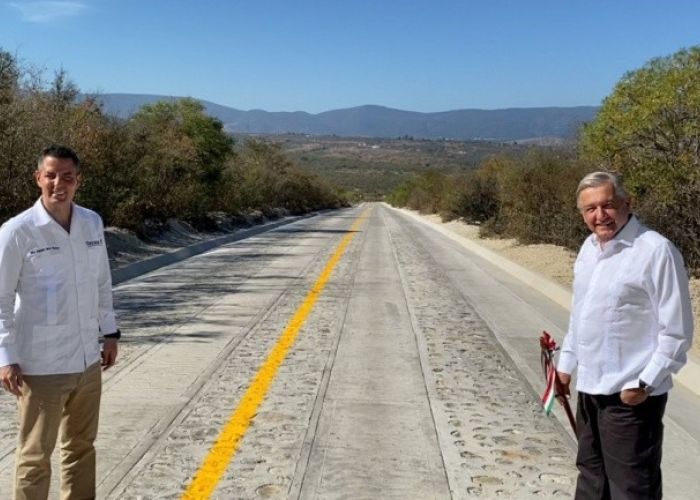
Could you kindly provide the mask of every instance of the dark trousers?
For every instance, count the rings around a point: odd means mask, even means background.
[[[662,499],[661,463],[663,431],[662,419],[667,401],[667,394],[647,398],[641,405],[629,406],[622,403],[618,394],[606,396],[579,393],[577,414],[578,444],[577,466],[579,470],[575,500],[623,500]]]

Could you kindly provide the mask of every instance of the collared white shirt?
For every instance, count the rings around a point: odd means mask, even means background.
[[[682,257],[672,243],[658,233],[643,226],[633,215],[619,233],[601,249],[599,239],[593,234],[583,243],[574,267],[573,301],[568,333],[563,342],[558,365],[559,372],[571,373],[577,368],[577,390],[584,393],[607,395],[617,393],[624,389],[639,387],[640,379],[652,387],[654,395],[666,393],[673,386],[671,373],[676,373],[686,362],[686,353],[692,342],[693,324],[687,274]]]
[[[18,363],[24,374],[39,375],[83,372],[85,368],[100,360],[99,337],[100,331],[106,335],[117,331],[112,299],[111,278],[102,221],[95,212],[73,204],[70,233],[53,220],[39,199],[31,208],[6,222],[0,229],[0,366]]]

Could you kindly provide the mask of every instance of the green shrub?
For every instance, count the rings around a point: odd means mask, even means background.
[[[0,223],[30,206],[38,196],[38,190],[32,179],[39,151],[49,144],[58,143],[70,146],[78,152],[82,165],[82,185],[77,197],[78,202],[99,212],[107,225],[116,225],[145,234],[147,220],[154,221],[153,227],[171,217],[206,223],[210,211],[222,211],[233,215],[248,211],[272,212],[278,207],[297,212],[344,205],[346,201],[339,191],[316,177],[300,170],[276,148],[261,141],[247,141],[238,149],[219,120],[206,116],[203,105],[191,99],[155,103],[142,108],[125,122],[104,115],[97,101],[90,99],[76,103],[78,89],[61,70],[49,84],[38,75],[21,68],[12,55],[0,49],[0,169],[5,180],[0,185]]]
[[[700,217],[696,203],[700,197],[700,46],[681,50],[670,56],[653,59],[639,69],[625,74],[605,101],[596,119],[584,129],[581,144],[582,153],[591,161],[624,174],[626,185],[635,199],[637,213],[646,223],[667,235],[682,251],[690,268],[700,269]]]

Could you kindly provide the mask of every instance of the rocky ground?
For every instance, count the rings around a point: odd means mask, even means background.
[[[474,240],[478,240],[479,244],[531,270],[538,272],[567,287],[571,286],[573,279],[573,265],[575,258],[575,253],[559,246],[544,244],[522,245],[513,239],[480,238],[478,226],[466,224],[457,220],[443,223],[438,215],[423,216],[434,222],[441,224],[458,235]],[[107,228],[106,235],[112,268],[116,269],[130,263],[157,255],[174,251],[179,248],[236,230],[234,225],[222,226],[221,230],[214,232],[201,232],[186,223],[179,221],[171,220],[166,223],[164,231],[147,241],[143,241],[131,232],[117,228]],[[690,288],[696,325],[700,325],[700,278],[691,279]],[[700,336],[696,335],[691,352],[700,358]],[[248,224],[255,222],[255,218],[262,220],[261,214],[253,214]]]
[[[353,426],[346,444],[341,438],[348,422],[335,413],[328,422],[320,416],[319,455],[323,457],[323,467],[309,467],[314,472],[324,471],[320,497],[335,498],[341,491],[369,489],[353,483],[358,477],[371,478],[379,463],[367,468],[345,448],[366,433],[380,434],[386,446],[368,456],[390,456],[397,486],[402,463],[411,471],[418,457],[393,456],[400,444],[388,437],[402,437],[410,420],[405,413],[393,411],[405,405],[397,390],[410,378],[406,365],[389,361],[389,352],[382,355],[389,372],[400,365],[401,378],[381,377],[369,368],[364,376],[354,373],[342,384],[344,368],[373,357],[366,353],[348,357],[347,349],[357,344],[362,331],[374,339],[381,335],[380,318],[387,314],[384,308],[377,309],[377,317],[367,318],[366,294],[380,283],[386,286],[389,281],[378,270],[357,262],[362,247],[373,263],[388,240],[396,249],[397,264],[403,271],[402,282],[406,296],[398,301],[414,311],[413,319],[424,349],[424,369],[434,390],[431,411],[436,413],[441,445],[448,458],[445,466],[458,498],[470,497],[493,498],[510,494],[549,497],[570,496],[575,475],[572,453],[550,419],[543,418],[539,405],[511,368],[481,319],[458,292],[448,285],[447,275],[425,249],[411,240],[412,231],[391,221],[391,239],[377,238],[378,232],[361,234],[376,244],[354,245],[335,273],[333,289],[326,295],[280,375],[282,392],[270,394],[235,461],[217,492],[239,498],[257,497],[283,498],[295,476],[296,451],[307,431],[298,425],[297,418],[288,419],[284,408],[294,407],[299,414],[309,411],[319,380],[319,370],[334,373],[323,406],[333,409],[371,406],[347,397],[348,387],[354,387],[365,399],[373,387],[391,401],[385,405],[391,412],[360,431]],[[114,494],[133,499],[159,491],[166,496],[176,496],[197,464],[191,456],[199,456],[189,443],[195,434],[214,435],[228,409],[238,400],[246,382],[241,363],[250,361],[250,370],[261,363],[259,357],[269,350],[263,338],[281,331],[280,320],[291,316],[293,311],[280,309],[300,302],[294,294],[278,304],[274,313],[260,324],[255,335],[241,343],[235,354],[208,383],[217,395],[206,388],[180,427],[162,435],[163,445],[149,464],[134,468],[134,480]],[[157,239],[145,245],[127,234],[120,239],[119,255],[154,254],[162,250],[173,251],[174,240],[184,243],[206,237],[183,226],[175,226],[179,234],[160,245]],[[323,365],[332,347],[328,344],[341,321],[338,315],[347,309],[345,344],[340,345],[341,361],[332,371]],[[412,347],[412,327],[404,325],[396,330],[409,337],[392,343],[390,352]],[[357,277],[357,293],[342,292],[354,282],[349,268],[365,269],[367,284]],[[387,418],[395,424],[394,432],[384,435],[375,429]],[[381,305],[393,296],[384,289],[372,301]],[[144,292],[131,288],[122,292],[142,301]],[[411,448],[424,432],[412,432]],[[236,276],[245,274],[239,263],[234,267]],[[414,399],[409,397],[411,411],[416,411]],[[216,401],[224,405],[221,410],[213,410]],[[421,466],[410,477],[420,477]],[[273,256],[280,251],[270,245]],[[378,269],[392,268],[385,262]],[[336,458],[336,468],[327,457]],[[360,302],[353,308],[351,297]],[[310,463],[317,457],[312,449]],[[305,487],[318,483],[310,479]],[[341,472],[351,466],[353,473]],[[290,274],[277,269],[274,274]]]
[[[544,244],[522,245],[513,239],[480,238],[478,226],[466,224],[457,220],[443,223],[438,215],[428,215],[423,217],[440,224],[459,235],[474,240],[478,240],[479,244],[529,269],[537,272],[567,287],[571,286],[573,279],[573,265],[575,258],[575,253],[559,246]],[[130,263],[164,253],[175,251],[179,248],[236,230],[234,225],[223,226],[221,230],[214,232],[201,232],[186,223],[170,219],[166,224],[165,229],[161,234],[144,242],[131,232],[117,228],[107,228],[106,235],[112,268],[116,269]],[[691,279],[690,289],[693,305],[695,324],[700,326],[700,278]],[[691,352],[700,358],[700,336],[696,335]],[[262,214],[253,214],[248,224],[255,222],[255,218],[262,220]]]

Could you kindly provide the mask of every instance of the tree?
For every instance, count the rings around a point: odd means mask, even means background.
[[[36,194],[36,189],[31,180],[31,175],[35,168],[35,160],[38,150],[36,146],[36,134],[33,124],[32,108],[28,104],[25,90],[22,86],[22,81],[25,71],[12,54],[0,48],[0,170],[4,179],[0,186],[0,222],[26,208]]]
[[[588,164],[571,158],[565,153],[543,150],[534,150],[521,159],[515,168],[508,169],[501,173],[500,185],[499,208],[498,214],[491,224],[505,236],[517,238],[520,243],[546,243],[564,246],[571,248],[578,248],[586,236],[586,231],[576,207],[574,194],[579,180],[592,169]]]
[[[32,179],[38,152],[51,143],[71,145],[81,157],[83,183],[76,200],[100,212],[107,225],[115,225],[143,232],[170,217],[177,217],[210,227],[209,211],[223,211],[232,214],[249,209],[273,212],[273,208],[282,207],[297,211],[341,205],[344,201],[335,190],[314,176],[300,170],[276,147],[260,141],[250,141],[236,152],[233,139],[227,134],[221,121],[206,115],[204,106],[196,100],[187,99],[144,106],[127,121],[106,116],[96,98],[86,98],[77,103],[78,88],[61,68],[48,83],[40,71],[19,64],[14,56],[0,48],[0,169],[5,180],[0,185],[0,223],[30,206],[37,196],[36,186]]]
[[[700,239],[700,213],[695,206],[682,205],[690,200],[700,199],[700,45],[679,51],[671,56],[653,59],[641,68],[624,75],[610,96],[605,99],[596,119],[584,128],[581,144],[583,155],[599,164],[623,172],[628,187],[638,201],[636,210],[651,227],[661,228],[681,248],[688,263],[693,267],[700,267],[700,250],[697,244]],[[691,217],[684,213],[681,218],[679,212],[691,212]]]
[[[220,121],[205,114],[203,105],[192,99],[184,99],[172,102],[163,101],[142,107],[128,122],[129,139],[129,158],[133,163],[130,170],[134,189],[115,212],[116,222],[122,225],[132,227],[146,218],[164,219],[170,217],[178,217],[190,220],[201,217],[215,206],[227,157],[232,154],[233,140],[226,134]]]
[[[478,169],[469,171],[455,179],[455,188],[449,201],[449,209],[455,217],[459,217],[469,223],[476,223],[481,224],[491,221],[490,226],[492,230],[497,226],[496,221],[501,209],[501,202],[504,180],[510,172],[515,170],[515,161],[511,158],[503,155],[490,158],[483,162]]]
[[[640,69],[625,74],[609,97],[605,99],[596,120],[584,128],[582,145],[585,154],[614,168],[632,174],[630,187],[637,190],[649,188],[649,184],[656,184],[658,189],[663,190],[664,198],[670,201],[678,181],[697,179],[700,174],[700,46],[679,51],[671,56],[653,59]]]
[[[5,106],[15,98],[18,86],[20,73],[16,59],[13,55],[6,51],[0,49],[0,106]]]
[[[75,100],[79,93],[79,90],[77,86],[68,76],[67,72],[62,68],[55,72],[53,81],[51,83],[47,93],[49,98],[55,106],[59,107],[64,109],[74,103]]]

